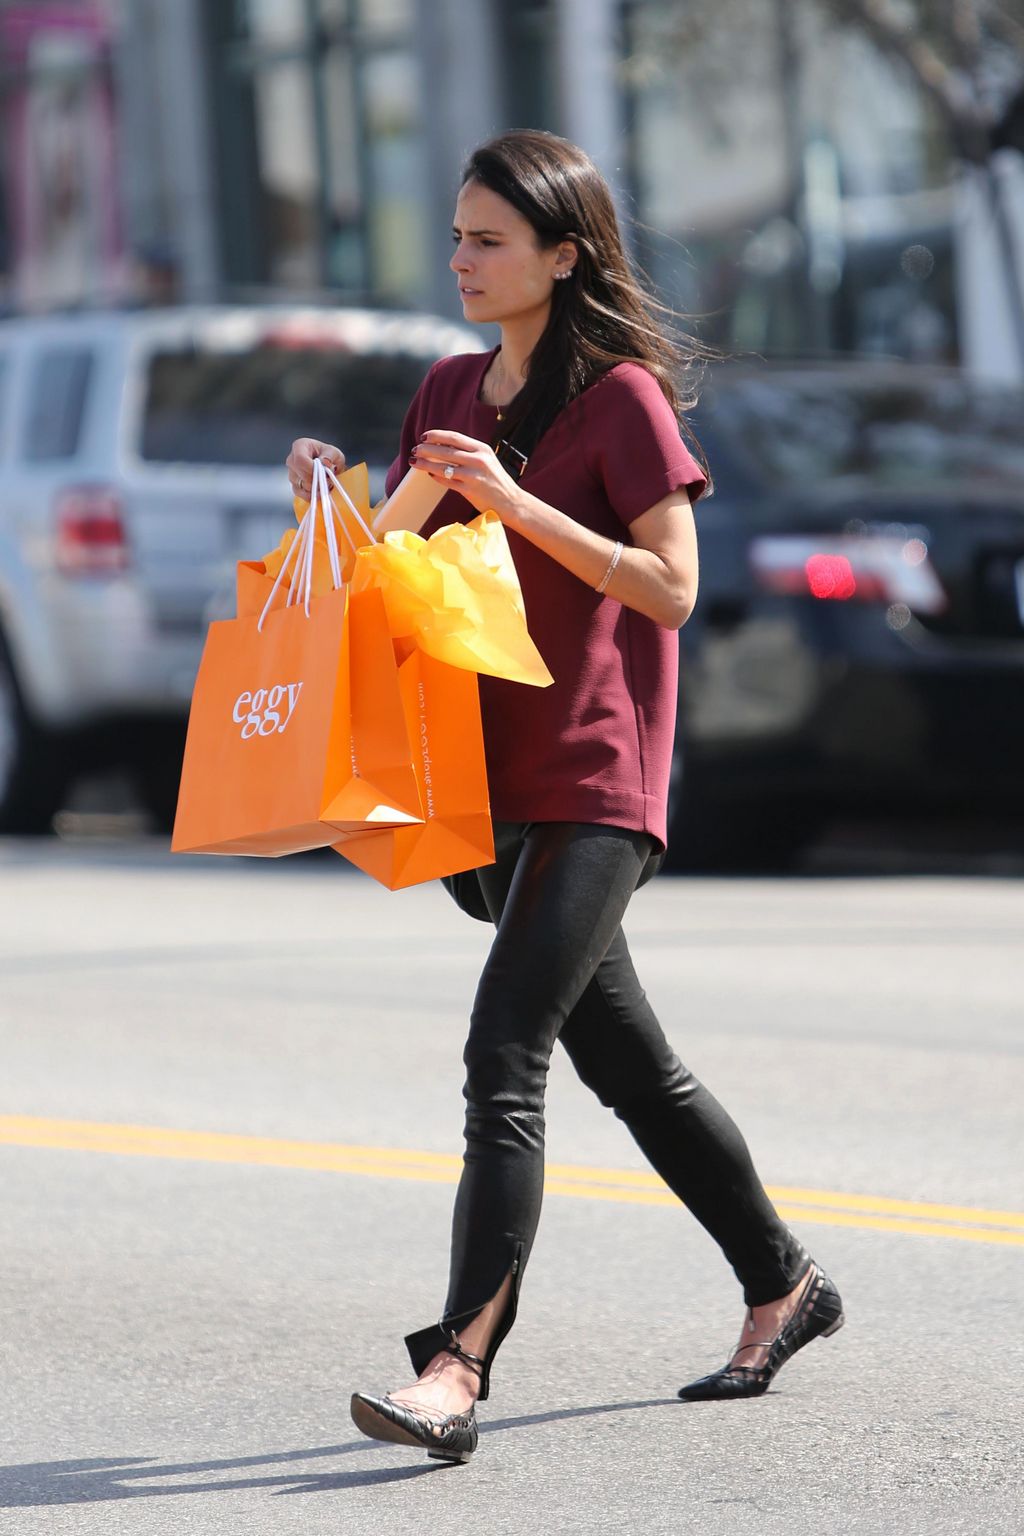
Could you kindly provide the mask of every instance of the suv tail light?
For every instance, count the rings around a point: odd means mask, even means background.
[[[927,554],[927,547],[921,539],[849,536],[820,539],[798,536],[769,536],[753,540],[750,550],[751,566],[760,587],[782,594],[809,596],[818,600],[853,601],[895,605],[913,612],[935,614],[947,607],[947,598]]]
[[[56,563],[61,572],[73,576],[110,575],[123,571],[129,565],[129,552],[119,499],[114,493],[103,487],[82,487],[61,491],[55,503],[56,539]]]

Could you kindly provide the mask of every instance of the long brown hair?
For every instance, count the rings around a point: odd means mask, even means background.
[[[700,364],[717,354],[676,327],[683,318],[662,303],[642,285],[623,249],[617,216],[607,182],[586,154],[568,140],[538,129],[503,133],[475,149],[464,168],[461,185],[473,180],[506,200],[531,224],[541,250],[571,240],[579,252],[571,279],[554,284],[549,322],[529,358],[525,384],[506,412],[505,438],[528,455],[560,411],[602,374],[625,360],[640,363],[656,378],[704,472],[710,476],[703,451],[683,413],[695,405]]]

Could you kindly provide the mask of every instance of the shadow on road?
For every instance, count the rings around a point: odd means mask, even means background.
[[[289,1472],[284,1469],[290,1464],[372,1450],[391,1451],[395,1448],[363,1439],[355,1442],[230,1459],[160,1464],[148,1457],[90,1458],[0,1466],[0,1509],[82,1504],[112,1500],[271,1488],[281,1495],[335,1491],[383,1484],[450,1470],[443,1463],[427,1462],[351,1472]],[[680,1406],[675,1398],[591,1405],[496,1420],[480,1427],[483,1435],[557,1421],[625,1411]],[[218,1477],[214,1474],[275,1465],[281,1469],[278,1473],[247,1477]]]
[[[185,1463],[154,1464],[151,1458],[93,1459],[35,1463],[0,1468],[0,1509],[81,1504],[104,1501],[267,1488],[282,1493],[314,1492],[373,1485],[406,1479],[445,1468],[439,1462],[348,1473],[289,1472],[253,1477],[217,1477],[212,1474],[256,1467],[302,1462],[318,1457],[335,1457],[369,1448],[366,1440],[345,1444],[238,1458]],[[165,1480],[199,1478],[198,1482]]]

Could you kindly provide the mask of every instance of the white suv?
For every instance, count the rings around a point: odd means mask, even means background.
[[[441,355],[484,349],[477,331],[433,317],[388,311],[227,307],[84,314],[0,321],[0,830],[45,829],[88,751],[134,769],[149,808],[165,818],[173,802],[188,704],[208,619],[221,615],[238,558],[255,558],[276,544],[292,510],[284,462],[294,437],[311,436],[339,443],[352,463],[367,460],[375,499],[397,445],[403,411],[430,364]]]

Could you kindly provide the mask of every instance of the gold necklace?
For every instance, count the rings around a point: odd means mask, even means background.
[[[500,381],[496,380],[491,384],[491,394],[500,393],[507,384],[500,357],[496,357],[492,366],[492,371],[500,372]],[[497,413],[496,420],[500,422],[505,419],[505,414],[500,405],[495,403]]]

